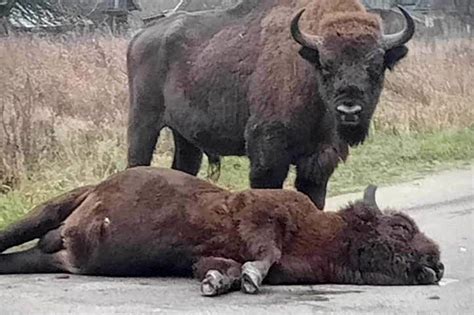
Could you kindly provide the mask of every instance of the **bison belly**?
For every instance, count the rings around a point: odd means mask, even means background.
[[[143,246],[101,247],[98,253],[87,267],[86,273],[97,275],[130,276],[167,276],[190,277],[192,274],[192,267],[196,259],[192,252],[191,246],[178,245],[170,246],[166,245],[148,246],[142,243]]]
[[[192,91],[193,93],[186,92],[178,86],[169,84],[169,88],[165,89],[165,98],[166,110],[164,118],[165,125],[169,127],[205,152],[211,153],[224,156],[231,155],[245,155],[245,142],[244,135],[245,127],[249,117],[248,110],[248,106],[245,95],[239,92],[232,80],[228,80],[227,85],[219,89],[208,89],[204,86]]]
[[[183,228],[151,230],[149,226],[140,227],[139,225],[132,226],[134,222],[130,225],[120,225],[116,228],[112,228],[112,223],[109,230],[102,225],[93,223],[85,228],[68,228],[65,232],[65,246],[69,262],[79,273],[83,274],[125,276],[155,275],[160,276],[190,276],[192,272],[192,266],[195,261],[193,250],[194,247],[181,237],[179,231]],[[109,222],[113,222],[112,217]]]

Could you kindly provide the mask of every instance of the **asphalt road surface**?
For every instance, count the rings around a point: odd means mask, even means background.
[[[295,286],[265,286],[259,295],[251,296],[237,292],[217,298],[200,297],[198,281],[183,279],[135,278],[110,278],[58,275],[16,275],[0,276],[0,314],[104,314],[115,313],[138,314],[151,313],[184,314],[305,314],[335,312],[339,313],[410,314],[418,313],[435,314],[474,314],[474,215],[474,168],[445,172],[409,183],[379,189],[377,199],[380,206],[402,209],[411,215],[425,233],[440,243],[443,261],[446,268],[445,277],[439,285],[423,286],[395,286],[391,287],[331,285]],[[329,199],[328,208],[335,208],[357,198],[361,194],[353,194]]]

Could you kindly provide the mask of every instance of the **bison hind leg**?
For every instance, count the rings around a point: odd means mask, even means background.
[[[50,231],[43,236],[39,241],[37,246],[40,249],[45,253],[54,253],[64,249],[64,245],[62,236],[61,234],[62,230],[62,226],[58,228]]]
[[[194,276],[201,281],[201,294],[205,296],[215,296],[238,290],[240,286],[240,280],[241,264],[231,259],[216,257],[203,257],[194,264]]]
[[[5,230],[0,231],[0,253],[7,249],[27,242],[42,237],[51,230],[58,228],[61,224],[87,197],[93,186],[85,186],[73,190],[48,201],[36,207],[32,210],[23,218],[7,227]]]
[[[39,273],[48,273],[71,272],[72,270],[66,266],[64,257],[65,251],[60,251],[52,254],[46,253],[36,246],[34,247],[23,251],[4,254],[0,254],[0,274],[16,274]]]
[[[201,165],[203,153],[200,149],[190,142],[177,132],[173,130],[173,135],[175,146],[174,157],[172,165],[172,169],[178,170],[189,174],[195,176],[199,172]]]

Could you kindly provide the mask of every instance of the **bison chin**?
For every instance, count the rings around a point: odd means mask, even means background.
[[[338,274],[338,282],[350,284],[367,285],[430,285],[437,284],[443,276],[443,274],[435,271],[434,269],[425,266],[423,269],[417,272],[417,274],[387,274],[379,272],[363,272],[346,269],[342,269],[342,273]]]
[[[334,268],[335,272],[335,282],[338,283],[374,285],[429,285],[438,283],[443,278],[444,272],[444,265],[440,262],[431,265],[425,264],[424,265],[409,263],[403,263],[403,259],[397,258],[392,260],[387,257],[385,259],[378,256],[372,259],[371,264],[364,264],[354,268],[346,267]]]
[[[339,121],[338,124],[338,133],[341,139],[342,139],[346,142],[351,146],[355,146],[363,143],[368,135],[369,125],[369,121],[361,121],[356,124],[346,124]]]

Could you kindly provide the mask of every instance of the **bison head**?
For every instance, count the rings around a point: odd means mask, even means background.
[[[440,260],[440,254],[438,246],[421,232],[413,220],[405,214],[397,212],[382,213],[373,202],[362,201],[352,205],[340,212],[342,217],[347,224],[347,229],[344,233],[344,237],[347,248],[344,255],[345,266],[340,276],[344,278],[345,282],[363,284],[393,285],[398,284],[435,284],[443,277],[444,267]]]
[[[406,21],[406,28],[398,34],[380,35],[369,32],[357,34],[340,32],[336,30],[323,36],[310,35],[300,31],[299,22],[304,10],[300,11],[293,19],[291,25],[291,33],[295,41],[303,46],[299,52],[302,57],[314,65],[319,95],[336,117],[339,133],[348,144],[355,145],[363,142],[367,134],[371,118],[379,99],[383,86],[385,69],[393,69],[395,64],[407,54],[408,50],[405,45],[413,36],[415,29],[414,22],[407,11],[399,7]]]

